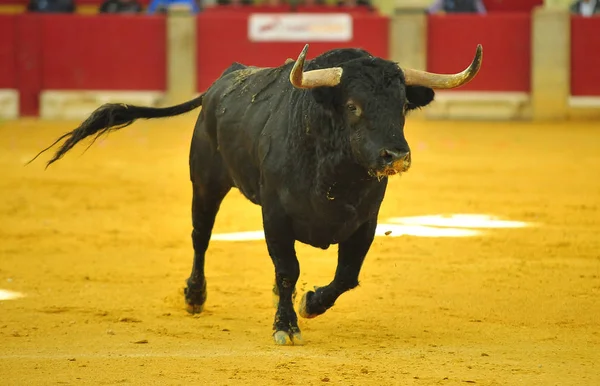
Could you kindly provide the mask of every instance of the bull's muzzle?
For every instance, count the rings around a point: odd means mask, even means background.
[[[388,176],[394,175],[398,173],[402,173],[408,171],[411,165],[411,157],[410,152],[403,151],[391,149],[382,149],[380,152],[380,157],[379,157],[381,168],[378,174],[382,174]]]

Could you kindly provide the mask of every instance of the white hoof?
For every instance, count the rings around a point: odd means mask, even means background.
[[[298,346],[302,346],[304,345],[304,341],[300,332],[292,334],[291,339],[293,344]]]
[[[274,340],[276,345],[284,345],[291,344],[292,342],[288,333],[284,331],[276,331],[273,335]]]

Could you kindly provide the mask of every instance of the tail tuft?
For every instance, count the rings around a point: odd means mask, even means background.
[[[90,144],[86,149],[87,150],[101,135],[124,128],[130,125],[140,118],[149,119],[174,116],[188,112],[202,105],[203,94],[190,101],[174,106],[163,108],[143,107],[118,103],[110,103],[102,105],[97,109],[83,122],[76,129],[64,134],[60,137],[52,144],[38,153],[35,157],[26,163],[27,165],[37,159],[40,155],[53,147],[63,139],[67,138],[55,154],[51,160],[47,162],[46,169],[53,163],[61,158],[78,143],[84,139],[95,134],[95,136]]]

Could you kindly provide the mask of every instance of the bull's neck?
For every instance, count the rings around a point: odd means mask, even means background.
[[[363,185],[368,185],[376,181],[368,172],[364,167],[357,163],[353,155],[347,135],[347,130],[342,133],[346,135],[334,135],[335,128],[327,133],[325,131],[322,135],[309,137],[306,143],[310,146],[306,149],[313,154],[314,172],[315,184],[319,190],[325,190],[330,188],[332,184],[341,184],[351,186],[358,188]]]

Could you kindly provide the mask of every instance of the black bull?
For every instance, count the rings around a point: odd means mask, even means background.
[[[275,68],[260,68],[234,63],[211,86],[205,93],[190,101],[168,108],[154,108],[120,104],[105,104],[92,113],[77,129],[65,134],[41,153],[67,138],[47,166],[59,159],[85,137],[123,128],[136,120],[175,116],[202,106],[194,130],[189,157],[190,175],[193,188],[192,211],[194,261],[185,294],[188,312],[201,313],[207,297],[204,263],[216,215],[223,199],[233,186],[253,203],[261,206],[266,245],[275,269],[274,295],[278,297],[273,336],[277,344],[302,344],[302,339],[293,305],[296,284],[300,270],[295,248],[296,241],[324,249],[338,243],[338,265],[332,282],[304,294],[299,305],[299,315],[308,318],[318,316],[330,308],[341,294],[357,286],[361,267],[374,238],[380,206],[385,195],[388,176],[405,172],[411,165],[410,149],[403,132],[406,113],[429,104],[434,98],[434,89],[458,87],[471,80],[481,67],[482,51],[479,45],[472,64],[460,74],[444,75],[402,68],[396,63],[378,58],[361,49],[338,49],[327,52],[305,63],[307,44],[296,61],[290,60]]]

